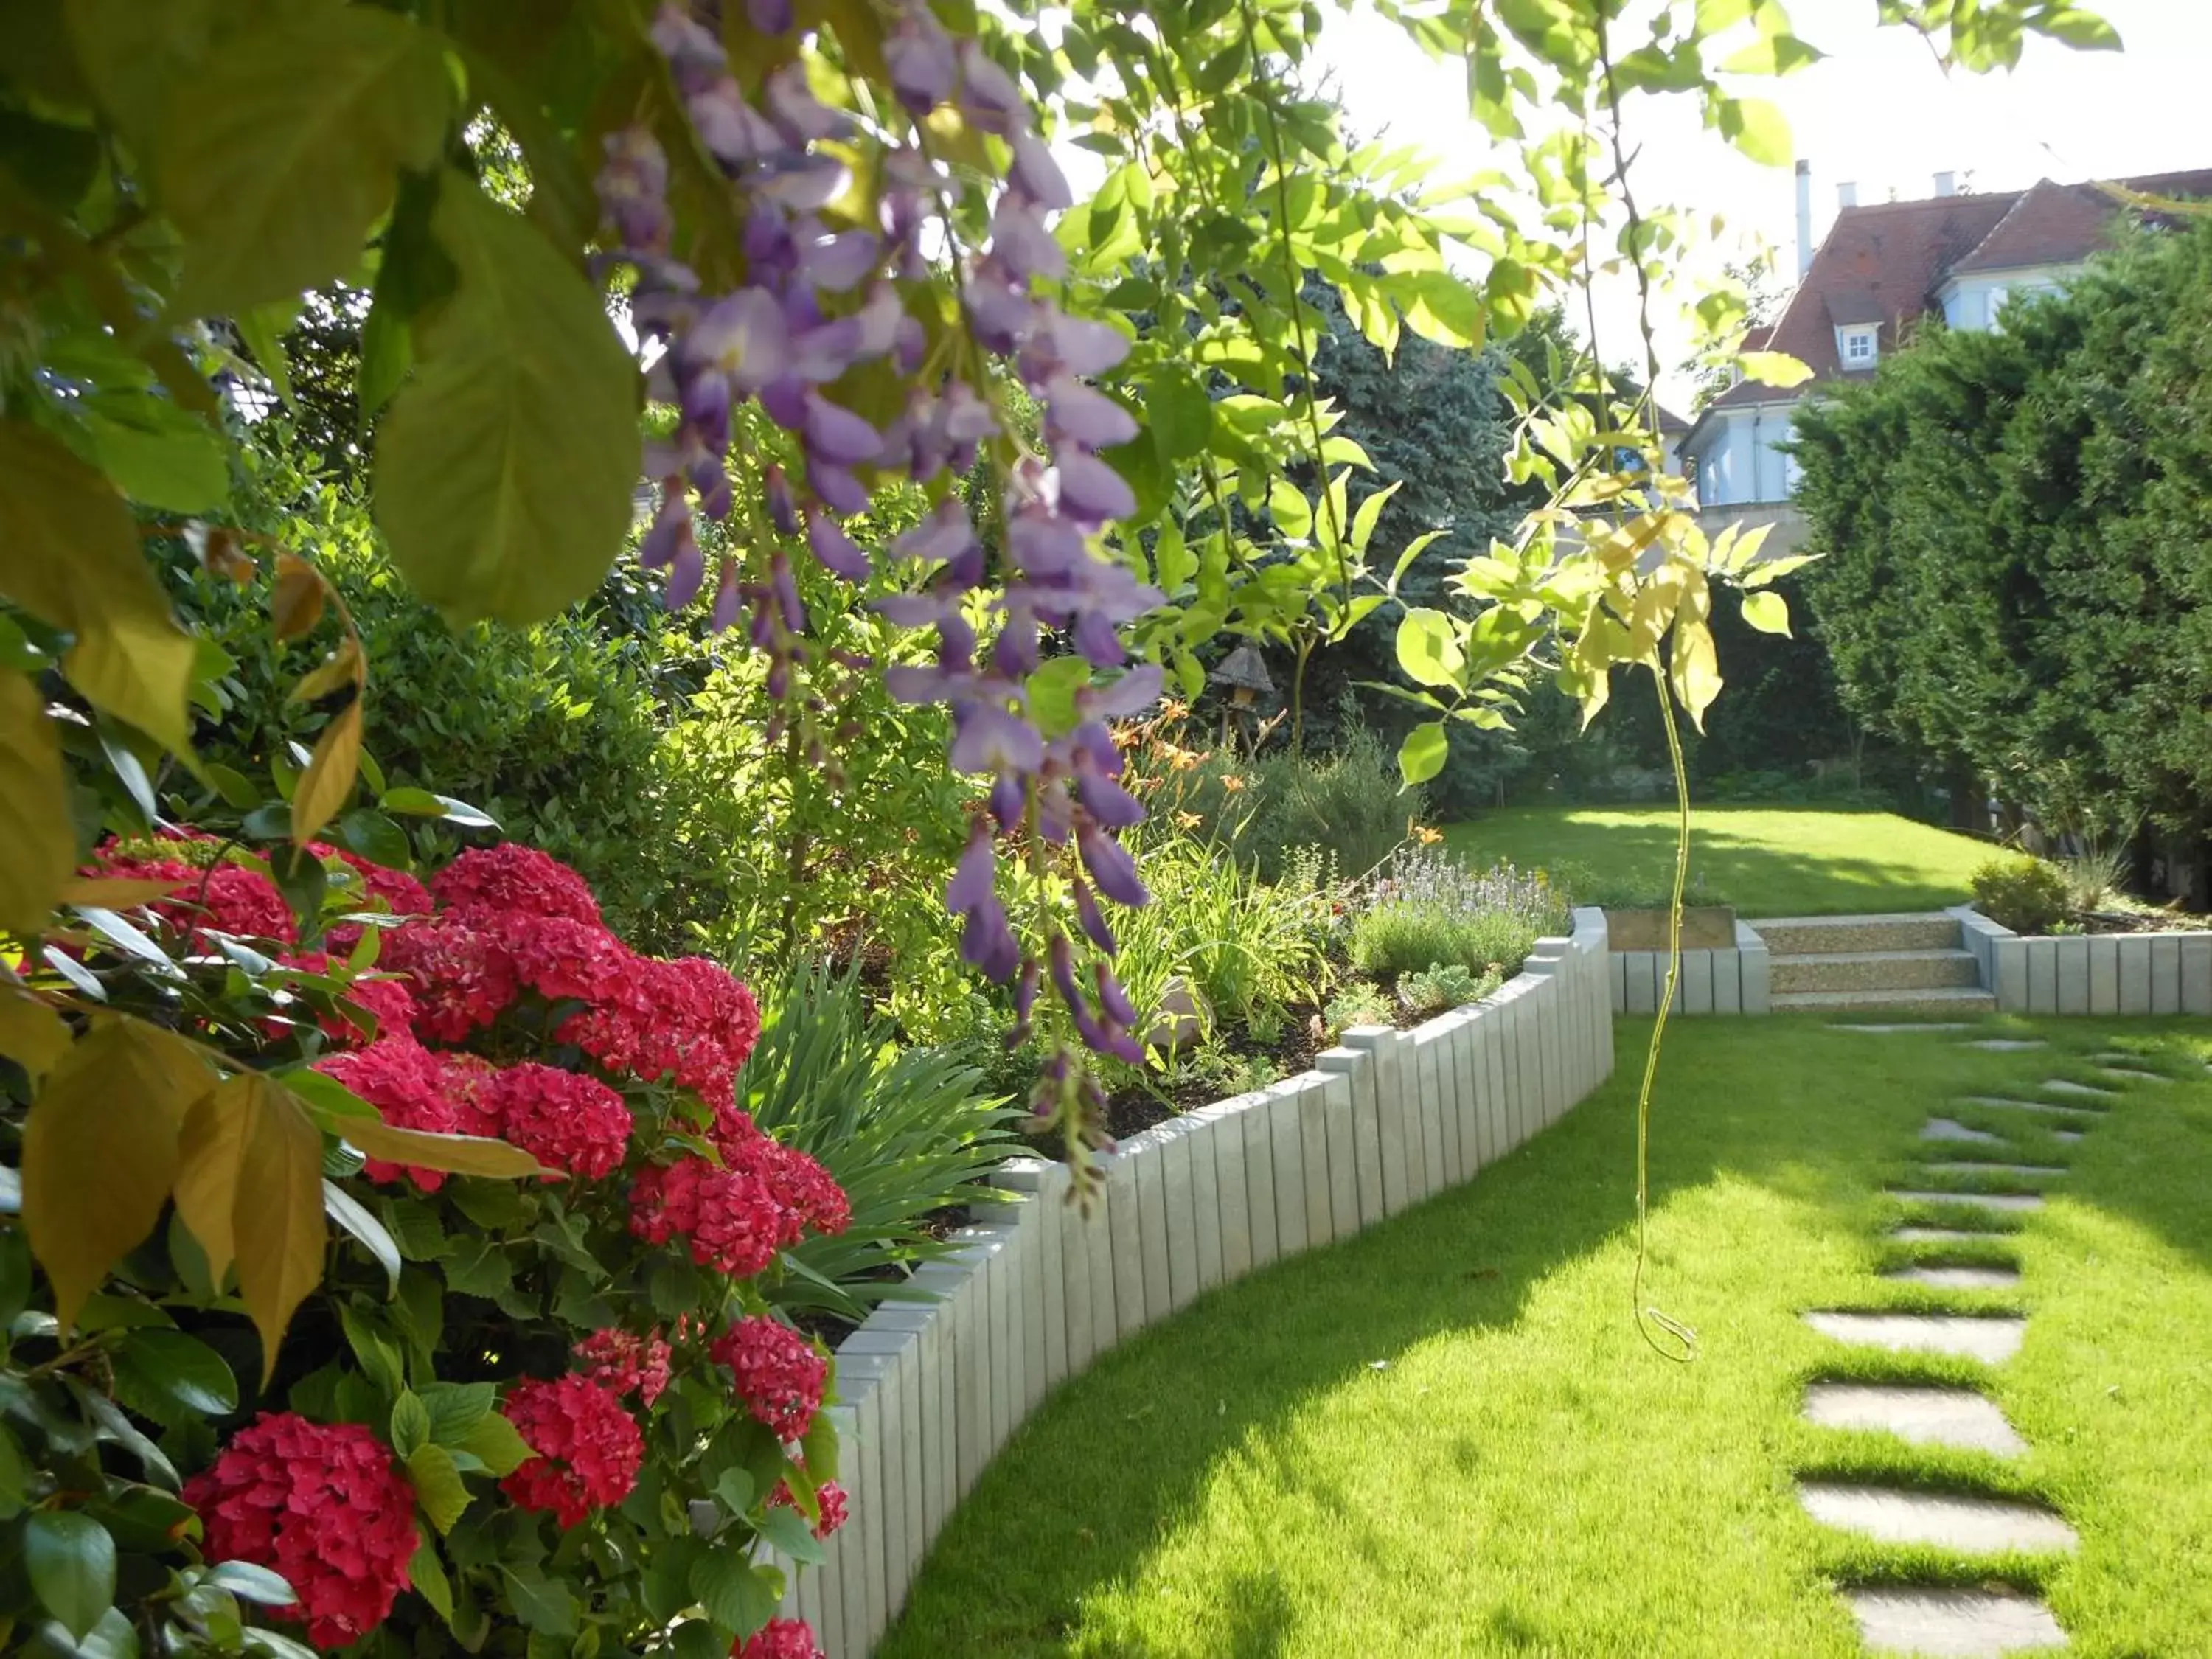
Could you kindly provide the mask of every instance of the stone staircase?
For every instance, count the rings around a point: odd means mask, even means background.
[[[1773,1011],[1892,1009],[1945,1013],[1994,1012],[1995,998],[1980,986],[1976,959],[1965,949],[1958,920],[1940,913],[1777,919],[1750,923],[1769,948]]]

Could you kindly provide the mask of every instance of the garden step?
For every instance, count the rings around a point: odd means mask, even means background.
[[[2013,1593],[1937,1587],[1858,1587],[1844,1591],[1857,1620],[1863,1641],[1874,1653],[1916,1656],[1917,1659],[2003,1659],[2004,1656],[2063,1650],[2068,1639],[2046,1605],[2038,1599]]]
[[[1956,918],[1939,912],[1822,917],[1768,919],[1749,924],[1765,943],[1771,956],[1959,949],[1962,943],[1961,927]]]
[[[2112,1100],[2118,1097],[2118,1091],[2064,1079],[2050,1079],[2044,1081],[2038,1086],[2045,1092],[2085,1099]]]
[[[2048,1045],[2041,1039],[1985,1038],[1970,1041],[1966,1046],[1980,1050],[2001,1053],[2024,1052],[2040,1048]]]
[[[1881,1276],[1894,1282],[1910,1283],[1934,1288],[1960,1290],[2007,1290],[2019,1287],[2021,1274],[2015,1268],[1949,1266],[1917,1266],[1888,1272]]]
[[[2045,1201],[2041,1194],[1930,1191],[1923,1189],[1889,1188],[1887,1195],[1901,1201],[1966,1206],[1992,1210],[2026,1212],[2042,1208]]]
[[[1996,998],[1980,988],[1969,987],[1940,987],[1893,990],[1846,990],[1774,992],[1770,1003],[1773,1011],[1832,1011],[1855,1009],[1922,1010],[1946,1013],[1995,1012]]]
[[[1874,1385],[1823,1381],[1809,1386],[1802,1415],[1816,1426],[1889,1432],[1913,1443],[1933,1443],[2013,1456],[2027,1449],[2025,1443],[1993,1401],[1968,1389],[1919,1386]]]
[[[1957,1159],[1929,1163],[1924,1166],[1927,1170],[1949,1175],[1991,1174],[2027,1177],[2060,1177],[2069,1172],[2065,1166]]]
[[[1931,949],[1839,951],[1770,956],[1771,988],[1777,994],[1823,991],[1888,991],[1953,987],[1978,987],[1978,967],[1972,954],[1961,950]]]
[[[1917,1315],[1814,1310],[1802,1316],[1806,1322],[1820,1334],[1849,1344],[1879,1347],[1893,1352],[1947,1354],[1994,1364],[2010,1358],[2020,1349],[2027,1323],[2021,1317],[1953,1315]]]
[[[1920,1132],[1922,1140],[2003,1145],[2004,1137],[1989,1132],[1970,1127],[1947,1117],[1937,1116],[1930,1119]]]
[[[2022,1111],[2056,1116],[2067,1124],[2081,1124],[2102,1109],[2080,1105],[2032,1101],[2007,1097],[1968,1096],[1959,1097],[1959,1103],[1989,1109]]]
[[[2039,1506],[2002,1499],[1879,1486],[1808,1481],[1799,1483],[1799,1499],[1809,1515],[1821,1523],[1887,1543],[1929,1545],[1969,1553],[1993,1553],[2015,1550],[2070,1552],[2078,1547],[2078,1535],[2058,1514]]]

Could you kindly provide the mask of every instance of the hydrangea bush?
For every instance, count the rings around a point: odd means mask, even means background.
[[[250,1260],[238,1208],[228,1238],[181,1179],[173,1209],[62,1322],[52,1282],[33,1277],[21,1233],[0,1232],[0,1314],[11,1322],[0,1396],[1,1552],[0,1626],[73,1650],[79,1638],[187,1652],[364,1651],[621,1652],[664,1633],[677,1652],[793,1659],[817,1650],[804,1626],[770,1620],[784,1587],[762,1545],[806,1563],[845,1514],[823,1403],[835,1385],[826,1351],[777,1312],[787,1248],[847,1225],[846,1195],[813,1158],[764,1134],[737,1104],[733,1083],[761,1029],[749,988],[712,961],[638,957],[603,925],[589,887],[547,854],[510,843],[465,852],[428,881],[315,842],[326,896],[315,911],[296,911],[258,857],[187,830],[106,848],[81,877],[122,902],[64,959],[118,1006],[138,1008],[207,1059],[316,1102],[337,1128],[315,1145],[338,1243],[297,1265],[313,1276],[281,1345],[268,1352],[231,1287]],[[490,1142],[525,1177],[499,1180],[466,1150]],[[0,1137],[12,1149],[23,1124],[20,1090],[9,1090]]]

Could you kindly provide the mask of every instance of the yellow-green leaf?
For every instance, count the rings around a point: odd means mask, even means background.
[[[1742,601],[1741,613],[1745,621],[1756,629],[1771,634],[1788,635],[1791,630],[1787,601],[1782,594],[1770,590],[1762,590],[1745,594]]]
[[[1443,722],[1433,720],[1414,726],[1403,739],[1398,758],[1403,784],[1411,788],[1435,777],[1442,769],[1448,755],[1449,741]]]
[[[1711,629],[1702,617],[1694,616],[1686,608],[1678,611],[1670,641],[1669,669],[1674,695],[1691,716],[1694,725],[1702,732],[1704,714],[1719,693],[1723,684]]]
[[[0,929],[27,938],[43,930],[75,864],[76,848],[59,738],[34,682],[25,674],[0,671]]]
[[[459,272],[455,295],[416,325],[415,376],[396,398],[380,429],[374,481],[375,514],[398,563],[424,597],[453,616],[527,623],[546,618],[594,589],[619,550],[631,519],[641,448],[635,412],[636,372],[594,289],[531,223],[487,200],[471,179],[449,173],[440,190],[432,232]]]
[[[405,1466],[422,1510],[441,1534],[449,1532],[471,1501],[458,1468],[447,1449],[434,1443],[424,1443],[406,1457]]]
[[[242,1078],[234,1078],[202,1097],[185,1114],[179,1139],[179,1163],[173,1192],[179,1216],[207,1256],[210,1279],[220,1285],[236,1255],[234,1219],[248,1132],[253,1126],[252,1114],[241,1104],[240,1096],[246,1085]]]
[[[477,1421],[459,1441],[459,1449],[469,1452],[484,1463],[489,1472],[498,1478],[508,1474],[537,1455],[507,1417],[495,1411]]]
[[[1453,619],[1443,611],[1419,606],[1408,611],[1400,623],[1396,636],[1396,653],[1401,666],[1408,676],[1422,685],[1441,687],[1455,685],[1465,667],[1465,658]]]
[[[293,840],[304,846],[341,810],[355,787],[360,757],[362,717],[358,697],[327,724],[296,787],[292,802]]]
[[[179,1164],[179,1132],[189,1107],[213,1085],[213,1078],[191,1044],[132,1017],[102,1014],[54,1067],[32,1105],[23,1130],[23,1214],[32,1248],[54,1286],[56,1315],[65,1329],[112,1266],[151,1231],[171,1191]]]
[[[1284,537],[1295,539],[1304,537],[1311,532],[1314,520],[1313,508],[1295,484],[1285,478],[1277,477],[1270,483],[1268,493],[1268,508],[1277,531]]]
[[[21,421],[0,420],[0,593],[77,639],[63,664],[69,679],[88,700],[181,753],[189,748],[189,695],[196,653],[193,641],[175,624],[166,594],[141,553],[137,532],[123,498],[107,481],[53,437]]]
[[[1801,360],[1786,353],[1755,350],[1740,353],[1736,361],[1747,379],[1784,389],[1796,386],[1812,378],[1814,371]]]
[[[399,1128],[373,1119],[350,1116],[331,1123],[332,1129],[364,1154],[398,1164],[458,1174],[503,1178],[550,1174],[527,1152],[502,1140]]]
[[[226,1084],[227,1108],[243,1118],[233,1228],[240,1295],[263,1340],[264,1383],[273,1372],[279,1345],[294,1310],[320,1283],[324,1239],[321,1135],[291,1092],[264,1073],[244,1073]]]
[[[58,1012],[22,987],[6,979],[0,979],[0,1054],[15,1061],[36,1081],[52,1070],[70,1049],[73,1039],[70,1029]]]
[[[270,21],[239,31],[170,100],[154,159],[159,197],[185,240],[179,308],[192,313],[230,313],[281,300],[356,270],[369,230],[392,202],[399,167],[421,170],[434,164],[446,136],[453,88],[435,34],[404,17],[371,5],[279,8]]]
[[[1786,118],[1774,103],[1757,97],[1730,100],[1723,104],[1721,122],[1723,134],[1749,158],[1762,164],[1778,167],[1788,164],[1792,157],[1792,139]]]

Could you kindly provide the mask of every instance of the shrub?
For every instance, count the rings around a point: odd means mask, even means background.
[[[1565,898],[1542,874],[1522,873],[1503,863],[1478,876],[1451,858],[1424,848],[1409,848],[1394,856],[1386,876],[1371,884],[1352,925],[1350,954],[1354,966],[1387,977],[1410,975],[1441,964],[1455,964],[1476,974],[1494,967],[1505,977],[1515,973],[1538,938],[1565,931],[1570,921]]]
[[[1340,1040],[1344,1032],[1355,1026],[1370,1025],[1393,1025],[1397,1007],[1390,995],[1370,980],[1360,978],[1351,980],[1328,1004],[1323,1012],[1324,1035],[1332,1044]]]
[[[139,1631],[169,1651],[240,1651],[273,1656],[356,1643],[370,1653],[635,1650],[649,1644],[726,1652],[773,1610],[783,1584],[754,1554],[762,1540],[800,1558],[838,1514],[826,1353],[785,1320],[787,1249],[845,1228],[847,1198],[815,1159],[760,1131],[731,1091],[758,1027],[747,988],[714,963],[639,957],[604,926],[590,888],[544,854],[509,845],[465,854],[429,882],[319,848],[317,882],[303,882],[227,843],[182,836],[105,849],[98,871],[117,907],[27,977],[11,1018],[43,1017],[58,1044],[34,1094],[25,1069],[0,1066],[0,1168],[22,1170],[23,1225],[0,1225],[0,1386],[13,1407],[0,1440],[9,1478],[0,1558],[21,1562],[33,1545],[80,1571],[0,1574],[0,1621],[58,1651],[136,1652]],[[53,1010],[78,1008],[93,986],[106,1006],[75,1040]]]
[[[1488,996],[1504,983],[1504,974],[1495,966],[1477,974],[1458,963],[1431,964],[1428,969],[1405,975],[1399,983],[1399,999],[1418,1012],[1429,1013],[1462,1006]]]
[[[2046,934],[2067,915],[2069,897],[2069,879],[2057,867],[2044,860],[2023,855],[1988,860],[1973,872],[1972,887],[1978,908],[1993,921],[2021,934]]]
[[[809,962],[789,972],[764,1019],[761,1036],[738,1081],[742,1102],[761,1128],[817,1158],[847,1194],[852,1218],[841,1234],[808,1237],[787,1253],[804,1277],[787,1286],[787,1303],[801,1301],[855,1318],[896,1279],[882,1276],[884,1267],[939,1253],[924,1222],[974,1196],[975,1182],[1016,1147],[1008,1123],[1019,1113],[983,1089],[982,1073],[947,1052],[893,1048],[888,1023],[871,1017],[854,969],[840,974]]]

